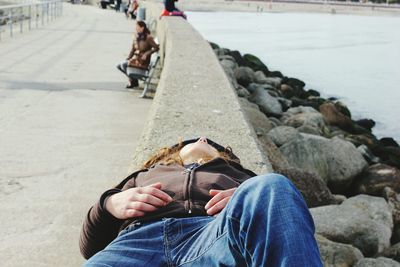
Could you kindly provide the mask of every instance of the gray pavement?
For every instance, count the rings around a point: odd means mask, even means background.
[[[126,56],[132,41],[133,22],[124,18],[122,14],[94,7],[65,4],[63,17],[39,29],[24,33],[0,43],[0,254],[1,266],[79,266],[84,262],[78,250],[78,241],[81,224],[88,209],[104,190],[114,185],[128,173],[128,167],[145,123],[147,112],[152,100],[139,98],[140,92],[124,89],[125,79],[115,68],[115,64]]]

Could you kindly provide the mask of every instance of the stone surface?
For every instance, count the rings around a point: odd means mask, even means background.
[[[324,266],[334,266],[347,267],[351,267],[361,259],[363,258],[362,253],[356,248],[350,245],[334,242],[327,239],[322,236],[317,234],[316,237],[320,251],[321,257],[322,263],[323,261]]]
[[[359,194],[367,194],[371,195],[382,196],[382,192],[385,187],[390,187],[396,191],[400,193],[400,171],[396,168],[383,164],[376,164],[371,166],[370,166],[362,173],[357,178],[354,185],[353,189],[354,193]]]
[[[268,135],[275,144],[279,147],[286,143],[287,143],[298,137],[300,133],[299,132],[296,128],[288,126],[278,126],[269,131],[267,135]]]
[[[386,249],[379,254],[381,256],[388,258],[390,258],[398,262],[400,262],[400,243],[397,243],[392,246]]]
[[[245,54],[244,53],[243,58],[245,62],[245,65],[252,68],[255,71],[261,71],[265,73],[266,74],[268,74],[269,71],[267,67],[257,56],[250,54]]]
[[[324,182],[319,176],[314,173],[308,172],[303,170],[290,167],[274,167],[275,172],[282,174],[290,179],[302,194],[309,208],[333,204],[337,204],[335,197],[331,193],[329,189]]]
[[[249,100],[255,103],[259,106],[261,111],[268,116],[280,116],[282,113],[282,108],[278,100],[270,95],[265,89],[261,87],[257,87],[251,94],[249,98]]]
[[[284,112],[281,118],[281,120],[285,125],[290,126],[296,128],[300,127],[304,125],[309,125],[318,129],[322,132],[322,131],[325,126],[325,122],[322,115],[318,111],[311,107],[304,107],[300,106],[300,107],[291,108]]]
[[[367,167],[367,163],[364,159],[359,151],[349,142],[340,139],[336,137],[329,139],[318,136],[306,134],[300,134],[299,137],[281,146],[280,149],[283,155],[287,158],[289,163],[296,167],[314,172],[318,174],[329,184],[332,191],[335,192],[340,192],[347,188],[356,176],[362,172],[365,167]]]
[[[328,124],[337,126],[342,129],[348,131],[352,129],[353,123],[351,119],[343,114],[337,109],[333,103],[330,102],[322,104],[319,108],[319,110],[324,117],[325,120]]]
[[[393,189],[389,187],[385,187],[383,191],[383,195],[392,211],[392,215],[394,226],[393,232],[392,235],[391,242],[394,243],[400,242],[400,195],[393,190]]]
[[[400,263],[397,262],[391,259],[382,257],[380,257],[375,259],[373,258],[365,258],[360,260],[354,267],[400,267]]]
[[[235,72],[234,73],[236,79],[239,84],[245,87],[246,87],[251,83],[254,81],[254,71],[249,67],[241,67],[243,66],[236,68]]]
[[[257,128],[261,128],[265,133],[269,131],[273,128],[273,126],[270,122],[267,116],[259,110],[259,107],[255,104],[251,102],[250,103],[247,99],[241,98],[239,100],[242,107],[243,111],[249,122],[255,129]]]
[[[314,219],[317,233],[322,235],[332,241],[353,245],[362,251],[365,256],[372,256],[382,251],[390,246],[390,239],[393,226],[392,215],[391,211],[386,201],[382,198],[365,195],[359,195],[346,200],[340,205],[331,205],[309,209]]]
[[[254,80],[256,83],[263,84],[268,84],[274,87],[275,88],[280,88],[282,79],[278,77],[266,77],[266,75],[261,71],[256,71],[254,75]]]

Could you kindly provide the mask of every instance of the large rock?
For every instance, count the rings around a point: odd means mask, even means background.
[[[235,71],[237,67],[238,69],[238,65],[232,58],[228,56],[222,56],[220,59],[220,63],[223,67],[225,70],[225,68],[230,69],[233,71]]]
[[[361,259],[363,258],[362,253],[356,248],[350,245],[334,242],[327,239],[322,236],[317,234],[316,237],[321,255],[321,259],[325,267],[326,266],[334,266],[347,267],[351,267]]]
[[[285,125],[290,126],[296,128],[307,125],[312,127],[319,130],[317,131],[323,133],[323,128],[325,127],[325,123],[322,115],[312,107],[305,107],[301,106],[299,107],[291,108],[284,112],[281,118],[281,120]]]
[[[281,87],[280,85],[279,90],[284,97],[286,98],[290,98],[294,96],[295,96],[295,90],[289,85],[285,84],[281,84]]]
[[[369,164],[374,164],[379,163],[379,161],[380,159],[374,155],[373,154],[367,146],[363,144],[363,145],[358,146],[357,148],[366,160],[368,163]]]
[[[387,202],[382,198],[365,195],[360,195],[347,199],[340,205],[332,205],[309,209],[314,219],[316,227],[316,232],[333,241],[352,245],[360,249],[365,256],[372,256],[383,251],[390,246],[390,239],[393,227],[392,214]]]
[[[236,90],[238,96],[242,98],[248,99],[250,96],[250,94],[248,90],[244,87],[240,85],[239,84]]]
[[[279,147],[286,143],[287,143],[298,137],[300,133],[299,132],[296,128],[288,126],[278,126],[280,127],[276,127],[269,131],[267,135],[268,135],[275,144]]]
[[[326,99],[319,97],[309,97],[305,99],[304,99],[297,97],[294,96],[289,99],[292,101],[292,107],[307,106],[314,108],[315,110],[319,110],[319,108],[322,104],[326,102]]]
[[[383,164],[376,164],[371,166],[370,166],[362,173],[356,178],[353,190],[355,194],[367,194],[371,195],[382,196],[382,192],[385,187],[390,187],[396,191],[400,193],[400,171],[396,168]]]
[[[329,183],[330,187],[333,192],[342,192],[348,187],[355,177],[363,171],[367,164],[360,152],[351,143],[336,137],[329,139],[319,136],[304,134],[300,134],[297,138],[281,146],[280,150],[292,166],[317,173],[325,181]]]
[[[254,72],[251,68],[247,67],[239,67],[234,71],[234,75],[238,83],[243,86],[246,87],[251,83],[254,81]]]
[[[366,133],[368,134],[346,134],[344,138],[349,141],[353,143],[356,146],[365,145],[369,148],[371,149],[375,148],[379,145],[379,141],[377,140],[375,136],[370,133]]]
[[[391,259],[382,257],[378,257],[380,258],[364,258],[359,261],[354,267],[400,267],[400,263],[397,262]]]
[[[280,103],[282,107],[283,111],[287,111],[291,106],[292,105],[292,101],[283,97],[277,97],[277,99]]]
[[[242,56],[245,62],[245,65],[249,67],[255,71],[261,71],[265,73],[266,75],[270,72],[269,71],[266,65],[257,57],[251,54],[246,54]]]
[[[340,112],[333,103],[329,102],[326,103],[322,104],[319,108],[319,110],[323,116],[326,122],[330,125],[334,125],[344,130],[349,131],[353,128],[353,123],[351,119]]]
[[[390,258],[397,261],[398,262],[400,262],[400,243],[398,243],[386,249],[378,255],[388,258]]]
[[[379,140],[380,145],[388,147],[392,146],[393,147],[399,147],[399,145],[393,138],[389,137],[384,137],[380,139]]]
[[[372,129],[375,125],[376,124],[374,120],[370,119],[359,119],[361,120],[356,120],[355,123],[360,126],[368,130],[368,131],[372,131]]]
[[[340,101],[336,101],[335,99],[335,106],[341,113],[350,118],[352,118],[351,112],[350,111],[346,105]]]
[[[281,82],[290,86],[295,89],[298,89],[303,90],[304,86],[305,88],[305,83],[302,81],[296,78],[283,77],[285,78]]]
[[[288,167],[289,168],[283,168],[275,167],[274,171],[283,175],[290,179],[296,187],[302,194],[309,208],[333,204],[337,204],[335,197],[331,193],[329,189],[324,182],[319,176],[314,173],[308,172],[300,169]]]
[[[393,189],[389,187],[385,187],[383,191],[383,195],[392,211],[392,215],[394,226],[393,232],[392,235],[391,242],[394,243],[400,242],[400,195],[393,190]]]
[[[279,117],[282,113],[282,109],[281,105],[277,99],[269,94],[264,88],[260,86],[251,92],[251,96],[248,99],[259,106],[261,111],[268,116],[277,116]]]
[[[240,52],[236,50],[232,50],[234,51],[229,51],[228,54],[229,55],[233,57],[235,59],[236,63],[240,65],[241,66],[245,65],[245,62]]]
[[[381,158],[383,163],[396,167],[400,169],[400,147],[390,146],[378,146],[371,148],[371,149],[375,155]]]
[[[254,77],[255,82],[261,84],[268,84],[274,87],[275,88],[280,88],[281,82],[282,79],[278,77],[266,77],[264,73],[261,71],[256,71]]]
[[[226,48],[216,48],[212,50],[214,50],[214,51],[217,56],[217,57],[228,54],[228,53],[230,50]]]
[[[276,170],[280,168],[290,168],[290,166],[286,159],[281,153],[274,143],[273,143],[269,137],[264,134],[257,134],[257,138],[259,145],[260,148],[263,153],[263,154],[267,156],[270,163],[271,163],[273,170]]]
[[[255,130],[260,129],[262,129],[265,133],[269,131],[273,128],[273,126],[266,115],[260,111],[258,106],[255,104],[250,102],[246,99],[242,98],[239,98],[239,101],[244,112],[249,122],[253,127]]]

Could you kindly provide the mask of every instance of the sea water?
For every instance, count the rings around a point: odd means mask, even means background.
[[[320,91],[323,97],[337,97],[348,106],[352,113],[353,119],[370,118],[377,122],[372,132],[379,138],[386,136],[393,137],[400,143],[400,17],[378,16],[369,16],[305,13],[271,13],[217,12],[188,12],[188,20],[207,40],[232,50],[239,50],[242,54],[249,53],[256,55],[267,65],[270,70],[279,70],[286,76],[301,79],[306,83],[306,89],[314,89]]]

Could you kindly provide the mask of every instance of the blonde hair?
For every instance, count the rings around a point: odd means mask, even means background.
[[[171,148],[172,147],[165,147],[160,149],[146,161],[143,163],[143,168],[147,169],[151,167],[156,164],[170,165],[174,164],[178,164],[182,166],[184,165],[182,160],[179,154],[180,150],[184,147],[184,145],[181,139],[177,145]],[[237,159],[232,158],[232,149],[228,145],[223,152],[218,151],[218,157],[224,159],[225,161],[232,160],[238,162]],[[202,158],[200,164],[203,164],[212,160],[217,157],[209,157],[205,158]]]

